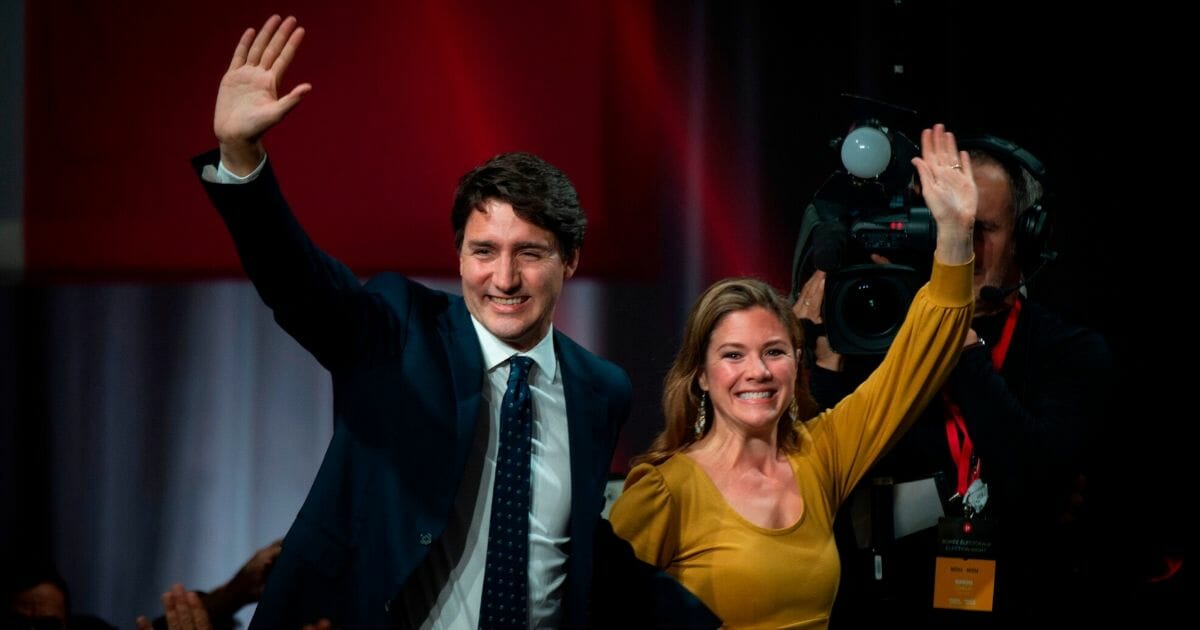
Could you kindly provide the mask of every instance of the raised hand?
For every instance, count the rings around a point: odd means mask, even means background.
[[[284,73],[294,57],[304,36],[304,29],[298,27],[295,17],[282,18],[274,14],[264,24],[261,30],[247,29],[239,41],[228,69],[221,81],[214,114],[214,131],[220,144],[222,164],[235,174],[246,175],[256,167],[265,153],[261,141],[264,134],[285,117],[313,87],[308,83],[299,84],[283,97],[278,96],[278,89]]]
[[[952,264],[964,262],[973,254],[972,233],[978,200],[978,196],[968,153],[957,150],[953,134],[945,130],[944,124],[937,124],[931,129],[925,129],[921,134],[922,156],[911,160],[920,177],[923,197],[937,224],[938,232],[937,256],[942,262]]]
[[[162,595],[162,601],[168,630],[212,630],[209,614],[196,593],[185,590],[183,586],[175,583],[170,590]],[[144,616],[139,616],[136,621],[137,629],[142,630],[152,630],[153,626],[149,619]]]

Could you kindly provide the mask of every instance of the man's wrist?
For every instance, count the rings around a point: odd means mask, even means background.
[[[261,143],[231,142],[219,142],[219,149],[221,166],[228,170],[231,174],[239,178],[249,177],[264,162],[266,155],[265,150]]]

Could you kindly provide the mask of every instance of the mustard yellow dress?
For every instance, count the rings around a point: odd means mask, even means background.
[[[898,438],[942,386],[956,362],[972,315],[972,263],[951,266],[936,263],[929,283],[919,291],[884,361],[855,392],[801,427],[800,450],[789,457],[804,508],[798,521],[788,528],[772,529],[753,525],[731,508],[706,473],[687,454],[677,454],[657,466],[642,463],[631,471],[609,517],[617,534],[629,541],[640,559],[667,571],[703,601],[730,628],[826,628],[839,581],[840,565],[831,525],[840,505],[877,458]]]

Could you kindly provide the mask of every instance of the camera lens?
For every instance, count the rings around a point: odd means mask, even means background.
[[[871,337],[888,333],[895,329],[902,319],[907,305],[898,293],[895,283],[866,278],[852,284],[848,289],[843,299],[842,316],[847,325],[861,336]]]
[[[920,283],[916,271],[908,266],[864,264],[848,267],[832,273],[827,277],[824,316],[826,329],[833,351],[849,355],[871,355],[885,353],[901,324]]]

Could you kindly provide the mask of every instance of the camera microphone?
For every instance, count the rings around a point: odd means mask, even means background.
[[[1045,267],[1057,257],[1057,252],[1046,252],[1041,257],[1041,261],[1037,268],[1026,278],[1024,278],[1016,284],[1007,287],[983,286],[980,290],[979,296],[982,301],[993,304],[998,304],[1014,292],[1018,290],[1034,279]]]

